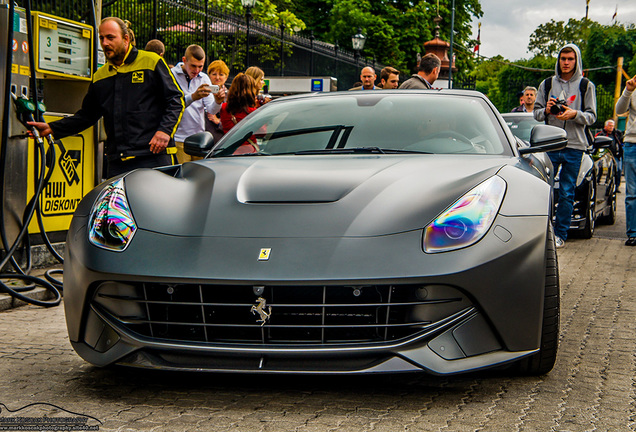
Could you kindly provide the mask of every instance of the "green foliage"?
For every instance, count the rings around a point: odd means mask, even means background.
[[[619,57],[623,57],[626,66],[634,56],[636,49],[636,28],[626,29],[620,25],[606,26],[602,26],[597,24],[591,28],[586,49],[582,54],[585,67],[593,68],[605,66],[615,66]],[[615,84],[616,74],[616,68],[611,69],[593,70],[589,72],[588,76],[592,81],[598,85],[604,85],[610,87]]]
[[[629,63],[628,69],[628,73],[631,77],[636,76],[636,54]]]
[[[583,52],[587,44],[587,40],[590,26],[593,22],[589,20],[585,19],[578,20],[571,18],[566,25],[563,21],[556,21],[552,20],[547,23],[539,25],[535,31],[531,34],[528,49],[538,55],[545,57],[555,57],[563,46],[569,43],[575,43]]]
[[[252,10],[252,19],[278,28],[283,23],[287,33],[296,33],[304,30],[306,26],[302,19],[298,18],[289,7],[293,2],[289,1],[259,0]],[[245,10],[241,4],[241,0],[209,0],[210,4],[217,7],[239,15],[244,14]],[[282,6],[279,10],[279,5]]]
[[[281,8],[286,7],[303,20],[318,39],[332,43],[337,43],[344,49],[352,52],[351,37],[359,27],[367,39],[361,55],[367,59],[375,58],[377,62],[395,67],[405,74],[411,74],[416,64],[417,52],[424,54],[423,43],[432,39],[435,33],[435,25],[433,18],[438,14],[436,2],[417,0],[270,0]],[[460,46],[473,47],[475,42],[472,38],[471,19],[483,16],[479,0],[455,0],[454,42]],[[439,4],[439,14],[442,19],[440,26],[440,37],[450,43],[451,12],[452,0],[441,0]],[[472,56],[469,50],[455,50],[456,62],[460,76],[473,64]]]

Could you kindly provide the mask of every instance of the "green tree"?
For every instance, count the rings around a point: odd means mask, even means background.
[[[615,84],[616,76],[616,71],[615,67],[619,57],[623,57],[625,65],[629,64],[632,60],[636,51],[636,29],[633,25],[627,28],[619,25],[607,26],[596,25],[591,28],[586,49],[583,54],[584,67],[592,69],[587,76],[597,85],[603,85],[610,89]],[[606,69],[597,69],[602,67]]]
[[[545,57],[555,57],[563,46],[569,43],[575,43],[582,51],[586,48],[589,31],[592,21],[584,19],[578,20],[571,18],[566,25],[564,21],[556,21],[552,20],[547,23],[539,25],[535,31],[531,34],[528,49],[538,55]]]
[[[307,32],[312,30],[316,38],[331,43],[337,42],[343,49],[352,51],[351,36],[360,28],[367,39],[362,55],[368,59],[375,58],[379,63],[394,66],[406,74],[411,73],[416,64],[417,52],[424,54],[423,43],[433,38],[435,31],[435,25],[433,18],[438,15],[437,2],[415,0],[270,0],[281,8],[286,7],[307,24]],[[471,19],[483,16],[479,0],[455,0],[455,10],[454,35],[456,62],[461,76],[468,67],[472,67],[473,58],[471,48],[475,42],[471,37]],[[442,19],[440,26],[440,37],[450,43],[451,8],[453,0],[441,0],[439,4],[439,14]]]

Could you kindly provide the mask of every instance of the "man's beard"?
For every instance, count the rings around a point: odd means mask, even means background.
[[[108,60],[115,64],[123,62],[123,58],[124,59],[126,54],[126,50],[124,46],[122,46],[118,48],[111,51],[106,51],[105,54]],[[110,56],[109,58],[109,54],[110,52]]]

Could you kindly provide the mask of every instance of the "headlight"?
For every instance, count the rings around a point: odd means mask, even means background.
[[[425,228],[423,243],[424,251],[428,253],[444,252],[462,248],[472,245],[481,239],[489,229],[495,218],[505,195],[506,183],[501,177],[493,176],[465,194]]]
[[[124,251],[132,239],[137,229],[136,225],[129,208],[125,193],[123,177],[108,186],[101,192],[94,204],[91,211],[89,221],[89,241],[94,245],[98,247],[119,252]]]

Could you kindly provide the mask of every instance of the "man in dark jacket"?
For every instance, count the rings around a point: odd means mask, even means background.
[[[63,138],[80,132],[95,124],[103,116],[107,138],[105,151],[108,159],[107,177],[115,176],[140,167],[154,167],[173,164],[176,150],[173,138],[184,109],[183,94],[163,59],[155,53],[138,50],[131,44],[131,33],[126,23],[119,18],[112,17],[103,19],[99,27],[99,37],[107,62],[94,75],[80,110],[72,116],[49,123],[29,123],[37,128],[42,136],[52,134],[57,138]]]
[[[621,131],[615,129],[615,123],[613,119],[607,119],[604,124],[604,129],[594,136],[606,136],[612,138],[612,143],[610,148],[617,162],[616,185],[616,191],[620,193],[619,187],[621,182],[622,172],[623,143],[622,140],[623,136]]]
[[[435,54],[427,53],[421,60],[419,65],[417,74],[412,75],[412,77],[400,85],[399,89],[431,89],[433,84],[440,74],[441,68],[441,61]]]

